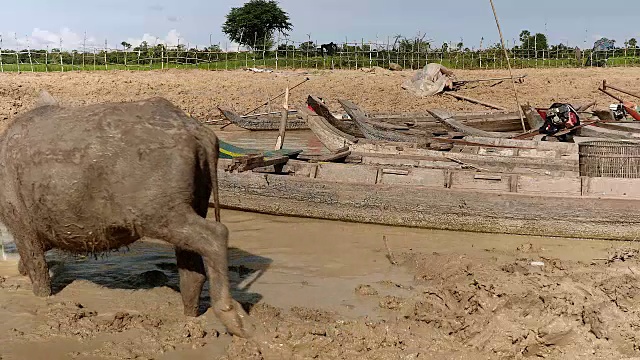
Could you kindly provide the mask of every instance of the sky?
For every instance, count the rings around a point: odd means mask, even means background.
[[[188,44],[192,47],[219,43],[223,50],[234,47],[220,29],[231,7],[241,7],[245,0],[183,0],[179,1],[159,0],[113,0],[105,2],[78,0],[29,0],[4,2],[0,15],[0,32],[3,48],[29,48],[60,47],[61,38],[63,48],[81,48],[85,42],[88,46],[117,47],[123,40],[136,46],[145,39],[149,44],[162,43],[169,45]],[[424,0],[369,1],[361,0],[278,0],[279,4],[289,15],[295,29],[289,34],[291,40],[305,41],[309,38],[320,43],[335,42],[376,41],[384,43],[398,33],[408,38],[425,35],[438,47],[444,42],[457,43],[461,41],[469,48],[478,48],[482,40],[485,46],[500,42],[489,0],[428,1]],[[582,48],[593,46],[593,42],[602,37],[614,38],[620,46],[631,37],[640,38],[640,26],[636,26],[640,10],[640,1],[610,0],[603,2],[592,0],[494,0],[505,38],[510,47],[523,29],[546,33],[551,44],[563,43]]]

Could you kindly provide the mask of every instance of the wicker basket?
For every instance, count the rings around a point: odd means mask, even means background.
[[[579,159],[580,175],[588,177],[636,178],[640,178],[640,143],[636,143],[616,141],[591,141],[579,144]]]

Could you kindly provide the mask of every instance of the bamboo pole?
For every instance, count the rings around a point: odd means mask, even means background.
[[[523,130],[525,132],[527,131],[525,125],[524,118],[520,104],[517,90],[511,67],[510,60],[505,44],[498,18],[493,1],[494,0],[489,0],[491,5],[494,16],[500,37],[501,43],[504,51],[508,66],[510,76],[515,95],[518,110]]]
[[[276,144],[275,150],[281,150],[282,148],[285,136],[286,126],[288,115],[289,105],[288,107],[289,97],[289,87],[287,87],[285,91],[283,107],[282,115],[279,129],[279,133]]]

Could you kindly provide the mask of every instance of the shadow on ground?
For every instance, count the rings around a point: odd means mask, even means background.
[[[94,257],[71,255],[55,250],[50,251],[47,255],[47,259],[52,277],[53,294],[58,293],[75,280],[86,280],[105,287],[115,289],[149,289],[165,286],[179,292],[179,276],[173,247],[167,244],[152,242],[137,242],[127,248]],[[229,275],[233,297],[248,309],[262,299],[261,295],[250,291],[251,285],[264,274],[271,264],[271,259],[252,254],[237,248],[229,248]],[[209,284],[207,280],[201,295],[201,312],[205,312],[210,305]]]

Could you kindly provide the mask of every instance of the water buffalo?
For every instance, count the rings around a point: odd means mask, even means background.
[[[18,116],[0,136],[0,219],[14,237],[20,257],[20,272],[30,278],[35,296],[49,296],[52,292],[45,252],[51,249],[59,249],[73,253],[96,254],[126,246],[144,237],[164,240],[175,246],[185,316],[198,316],[199,296],[208,274],[210,282],[210,293],[214,312],[232,334],[244,337],[250,336],[248,316],[230,294],[227,263],[228,230],[220,221],[217,172],[219,143],[215,133],[187,115],[164,98],[153,98],[129,103],[108,103],[76,107],[60,106],[48,95],[36,107]],[[214,199],[216,222],[206,220],[211,193]]]

